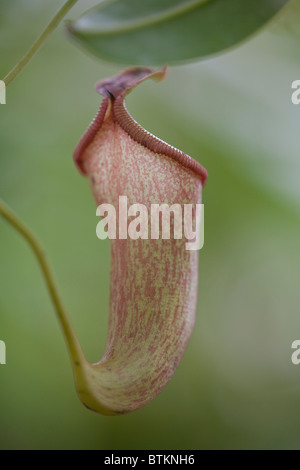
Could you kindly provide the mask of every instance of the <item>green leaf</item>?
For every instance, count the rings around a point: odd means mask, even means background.
[[[69,32],[79,43],[99,57],[111,61],[124,64],[142,64],[147,65],[172,64],[180,62],[196,60],[201,57],[217,53],[235,45],[252,34],[269,20],[289,1],[287,0],[150,0],[105,0],[103,2],[86,13],[76,21],[67,23],[67,28]]]

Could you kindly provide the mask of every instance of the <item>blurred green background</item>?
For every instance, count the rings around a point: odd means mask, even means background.
[[[25,242],[5,222],[0,220],[0,339],[7,343],[7,365],[0,366],[0,449],[207,449],[300,448],[300,367],[291,363],[291,343],[300,337],[300,166],[299,151],[300,107],[291,103],[291,82],[300,78],[299,26],[293,21],[295,14],[287,7],[276,21],[237,49],[195,64],[173,67],[167,80],[159,84],[147,82],[128,97],[127,105],[136,120],[153,133],[197,159],[208,169],[209,178],[204,191],[205,215],[205,245],[200,254],[197,324],[185,355],[171,382],[153,402],[133,414],[114,418],[97,415],[84,408],[77,397],[65,344],[36,262]],[[78,174],[72,160],[72,152],[81,135],[97,111],[101,98],[94,90],[95,81],[119,72],[120,67],[107,64],[85,54],[68,40],[61,25],[27,68],[7,89],[7,105],[0,107],[0,194],[39,236],[47,250],[59,282],[60,289],[88,360],[98,362],[104,351],[108,314],[109,286],[109,242],[97,240],[95,206],[86,180]],[[0,3],[0,78],[13,67],[60,5],[61,1],[10,0]],[[87,1],[78,4],[67,17],[73,18],[97,2]]]

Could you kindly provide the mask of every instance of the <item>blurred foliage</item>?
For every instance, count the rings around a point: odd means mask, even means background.
[[[196,158],[208,169],[209,179],[204,190],[206,243],[200,254],[198,315],[194,333],[180,367],[168,386],[151,404],[133,414],[115,418],[104,417],[87,411],[77,398],[65,345],[35,260],[23,240],[0,220],[0,337],[7,345],[7,366],[0,366],[0,448],[5,449],[178,449],[300,448],[300,369],[291,363],[291,342],[300,338],[299,305],[300,252],[299,129],[300,108],[291,104],[291,82],[300,78],[298,41],[281,26],[293,23],[293,9],[289,6],[275,24],[238,49],[198,64],[172,68],[168,79],[161,83],[145,83],[128,98],[128,108],[138,122],[158,136]],[[7,104],[0,107],[0,194],[39,235],[52,260],[64,299],[88,360],[97,361],[105,350],[109,292],[109,244],[96,239],[95,206],[86,180],[78,174],[72,160],[72,152],[80,136],[98,109],[100,98],[92,87],[97,80],[117,73],[119,69],[86,56],[66,40],[61,30],[54,34],[32,62],[7,90]],[[14,0],[0,4],[0,77],[4,76],[30,45],[61,1]],[[83,8],[79,3],[70,16],[77,18]]]
[[[254,0],[248,1],[232,0],[105,0],[79,18],[76,22],[68,22],[68,30],[72,36],[79,44],[99,57],[114,62],[123,64],[152,65],[177,64],[184,61],[197,59],[201,57],[217,53],[232,46],[251,35],[277,13],[280,8],[287,4],[288,0]]]

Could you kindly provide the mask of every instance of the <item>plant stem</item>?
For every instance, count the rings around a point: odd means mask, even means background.
[[[31,231],[0,198],[0,213],[9,224],[21,234],[23,238],[27,241],[34,253],[38,261],[51,298],[53,302],[58,318],[63,330],[73,365],[77,365],[82,364],[84,357],[75,333],[61,299],[48,261],[44,250],[39,241]]]
[[[57,13],[42,33],[29,50],[10,72],[7,74],[3,80],[6,86],[13,81],[16,77],[23,69],[43,44],[52,31],[56,28],[63,18],[78,0],[68,0]]]

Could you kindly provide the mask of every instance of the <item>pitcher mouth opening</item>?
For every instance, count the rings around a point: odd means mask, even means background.
[[[74,152],[74,160],[81,173],[85,174],[83,162],[85,151],[92,142],[96,135],[100,130],[103,123],[109,114],[113,119],[133,140],[157,154],[165,155],[173,159],[186,168],[194,172],[201,180],[203,186],[204,186],[208,176],[206,169],[198,162],[182,151],[166,143],[146,130],[139,124],[134,119],[128,111],[125,105],[125,96],[138,84],[148,78],[153,78],[157,80],[163,79],[167,72],[167,66],[155,72],[146,67],[135,67],[124,70],[124,72],[109,79],[102,80],[96,84],[97,91],[104,96],[100,108],[91,124],[80,140]]]

